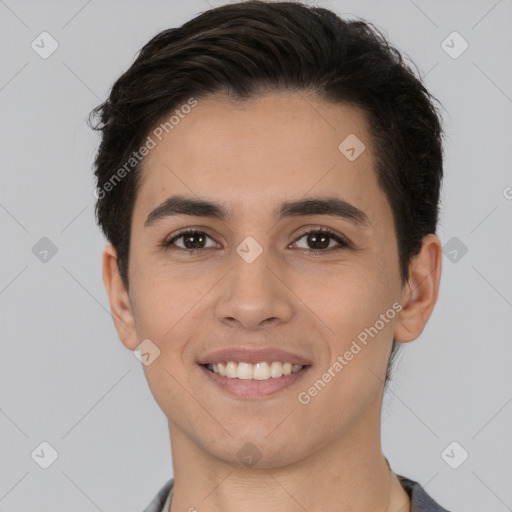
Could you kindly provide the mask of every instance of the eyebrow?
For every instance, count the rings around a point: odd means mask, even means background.
[[[290,217],[316,215],[326,215],[340,218],[362,227],[371,227],[369,219],[365,212],[335,195],[330,197],[316,197],[284,202],[273,212],[276,220]],[[174,195],[169,197],[162,203],[149,213],[144,224],[145,228],[164,218],[180,215],[199,217],[206,217],[225,221],[232,218],[232,213],[221,204],[204,199],[192,198],[180,195]]]

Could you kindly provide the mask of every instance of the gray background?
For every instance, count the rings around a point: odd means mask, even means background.
[[[92,163],[99,139],[85,125],[86,114],[106,97],[115,79],[130,66],[139,48],[160,30],[181,24],[198,13],[226,1],[88,1],[0,1],[0,69],[1,150],[0,227],[2,246],[0,272],[0,307],[3,351],[0,365],[0,511],[141,511],[172,473],[167,421],[151,396],[139,360],[117,340],[101,278],[100,254],[105,241],[94,223]],[[383,418],[383,448],[395,472],[419,481],[433,497],[453,512],[512,511],[511,461],[512,383],[510,376],[512,297],[512,170],[512,58],[512,0],[450,1],[401,0],[383,1],[315,1],[349,17],[359,16],[370,20],[418,65],[429,89],[445,106],[446,162],[439,235],[446,249],[439,301],[427,328],[418,340],[405,346],[395,379],[385,399]],[[44,440],[54,447],[59,457],[48,469],[42,469],[30,455]],[[52,55],[43,60],[30,46],[46,30],[60,45]],[[469,43],[469,48],[456,59],[447,54],[441,43],[455,30]],[[44,236],[51,240],[58,252],[43,254],[47,241],[39,242]],[[447,39],[453,53],[461,49],[461,40]],[[470,456],[457,470],[449,466],[461,461],[462,448]],[[443,451],[453,440],[461,445],[443,456]]]

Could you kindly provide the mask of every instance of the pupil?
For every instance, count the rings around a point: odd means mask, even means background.
[[[329,243],[328,240],[329,236],[325,234],[315,233],[311,233],[308,237],[308,243],[312,241],[313,245],[316,243],[317,239],[322,239],[324,243],[321,243],[320,247],[317,246],[316,248],[324,248],[328,247]]]
[[[194,243],[190,244],[186,241],[190,241],[188,240],[196,238],[202,239],[204,238],[203,235],[202,235],[198,233],[192,233],[194,234],[189,234],[184,237],[185,242],[185,246],[188,248],[192,248],[193,249],[197,248],[197,242],[195,245]]]

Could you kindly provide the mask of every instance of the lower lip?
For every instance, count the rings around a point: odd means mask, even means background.
[[[261,380],[229,378],[208,370],[205,366],[200,365],[201,369],[212,382],[227,392],[237,397],[245,399],[262,398],[276,393],[290,386],[294,383],[299,380],[308,372],[309,365],[297,372],[282,376],[278,378],[271,378],[267,380]]]

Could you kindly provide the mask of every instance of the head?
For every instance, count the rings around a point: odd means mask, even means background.
[[[311,362],[310,375],[318,379],[364,330],[380,323],[370,342],[306,408],[304,404],[296,419],[309,407],[326,411],[335,396],[355,396],[356,402],[339,413],[338,422],[348,429],[380,391],[379,375],[387,383],[398,346],[419,336],[435,304],[440,273],[439,240],[435,237],[442,172],[442,130],[434,99],[394,47],[369,22],[343,20],[328,10],[296,3],[247,1],[210,10],[179,27],[163,31],[144,46],[132,66],[114,84],[109,98],[92,112],[103,138],[94,164],[97,181],[97,219],[110,244],[104,253],[104,275],[116,326],[123,343],[133,351],[143,339],[151,339],[162,355],[144,369],[155,397],[171,421],[201,444],[208,435],[183,413],[172,412],[181,399],[177,379],[193,393],[195,384],[187,379],[203,353],[238,343],[261,345],[276,342],[283,350],[295,350]],[[346,243],[343,250],[325,255],[296,255],[305,249],[290,249],[306,219],[320,228],[327,226]],[[302,215],[278,217],[273,214],[285,203],[326,196],[345,200],[345,218],[325,217],[325,203],[302,205]],[[180,227],[201,226],[200,255],[168,250]],[[180,217],[165,215],[170,209],[166,199],[176,196],[219,203],[230,215],[220,218],[212,205],[193,205],[201,217],[183,217],[192,205],[179,203]],[[259,429],[226,418],[223,428],[250,438]],[[248,236],[257,257],[249,264],[236,249]],[[279,406],[278,398],[257,404],[256,411]],[[375,375],[375,382],[363,389],[369,368]],[[167,384],[162,384],[162,372],[167,369]]]

